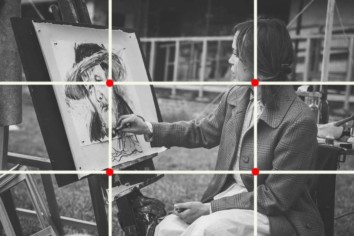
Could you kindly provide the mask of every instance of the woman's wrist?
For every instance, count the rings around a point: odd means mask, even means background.
[[[145,121],[145,125],[146,129],[144,132],[144,138],[146,142],[152,142],[153,136],[153,131],[152,124],[149,122]]]
[[[204,215],[210,215],[212,213],[211,208],[211,203],[205,203],[203,204],[204,206]]]

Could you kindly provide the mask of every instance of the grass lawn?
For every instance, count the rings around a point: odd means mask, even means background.
[[[143,189],[143,192],[146,196],[158,198],[166,204],[167,210],[171,210],[174,203],[178,202],[199,200],[210,180],[211,175],[168,175],[156,183]],[[25,92],[23,102],[23,121],[18,131],[14,131],[10,133],[10,151],[15,152],[46,157],[46,151],[35,114],[33,109],[29,95]],[[209,150],[203,149],[198,149],[190,150],[179,148],[172,148],[155,158],[156,169],[165,170],[178,169],[183,170],[187,169],[192,170],[208,170],[214,168],[217,148]],[[60,188],[55,185],[55,189],[60,210],[61,215],[95,222],[87,181],[83,180],[76,183]],[[354,210],[354,202],[351,200],[354,195],[354,176],[344,175],[337,176],[336,197],[336,205],[335,216]],[[335,221],[335,236],[346,236],[350,232],[354,232],[354,215],[352,215]],[[18,186],[13,191],[16,207],[31,208],[29,198],[23,186]],[[26,236],[38,230],[39,225],[38,221],[32,221],[21,217],[21,224]],[[354,170],[354,157],[348,156],[346,163],[341,164],[341,169],[346,170]],[[118,225],[116,214],[118,209],[114,206],[113,218],[114,222],[114,235],[122,235]],[[94,232],[88,232],[78,229],[66,227],[65,230],[67,234],[76,233],[88,233],[94,235],[98,235]],[[34,177],[42,193],[42,186],[40,176],[34,176]]]

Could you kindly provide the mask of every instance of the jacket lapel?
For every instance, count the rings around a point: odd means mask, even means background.
[[[238,88],[232,93],[230,93],[227,102],[230,106],[232,110],[231,113],[230,124],[225,134],[228,139],[223,141],[227,143],[221,144],[225,151],[219,153],[217,162],[216,166],[216,170],[232,170],[236,155],[237,148],[242,131],[242,127],[246,110],[249,102],[251,89],[250,87],[243,86]],[[202,199],[203,202],[210,201],[217,194],[221,191],[224,186],[227,179],[227,175],[215,175],[211,181]]]
[[[297,96],[292,86],[283,86],[279,88],[279,93],[277,98],[275,101],[275,106],[271,108],[266,105],[259,119],[269,126],[275,129],[280,125],[287,113],[292,104],[295,100]],[[245,186],[248,191],[253,191],[253,176],[249,174],[242,174],[241,177]],[[240,165],[240,170],[247,170],[250,166],[244,166]],[[248,164],[250,164],[253,166],[253,161]],[[262,129],[258,128],[258,132]],[[251,141],[253,143],[253,135]],[[251,159],[253,160],[253,155]]]
[[[239,145],[242,129],[244,121],[245,115],[250,99],[251,88],[247,86],[248,87],[241,87],[243,90],[237,97],[235,105],[232,110],[231,127],[228,134],[223,134],[230,138],[227,144],[232,148],[231,155],[227,158],[221,156],[221,160],[225,160],[220,167],[220,170],[232,170],[236,155],[238,145]]]
[[[259,118],[269,126],[273,128],[277,128],[280,124],[284,118],[288,111],[291,105],[294,101],[297,96],[292,86],[281,86],[279,91],[278,98],[276,99],[274,108],[270,108],[266,105],[263,112]]]

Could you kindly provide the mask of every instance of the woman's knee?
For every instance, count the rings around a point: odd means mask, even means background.
[[[201,217],[191,224],[184,235],[233,235],[237,234],[242,235],[249,235],[253,233],[253,223],[252,225],[253,219],[253,214],[250,214],[252,217],[241,217],[241,216],[238,211],[234,210],[224,211],[218,212],[205,216]],[[241,213],[245,212],[240,212]]]
[[[220,233],[220,219],[216,217],[213,216],[213,214],[207,216],[203,216],[199,218],[190,225],[185,233],[185,235],[213,235],[217,232],[219,231]]]
[[[166,216],[157,226],[155,230],[155,236],[164,236],[166,235],[170,236],[181,235],[185,230],[188,226],[185,222],[184,222],[177,216],[173,214]]]

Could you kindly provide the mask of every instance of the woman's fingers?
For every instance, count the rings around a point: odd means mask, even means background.
[[[122,120],[127,118],[133,115],[131,114],[127,115],[121,115],[118,120],[117,122],[118,126],[119,124]]]
[[[119,131],[124,128],[127,127],[131,126],[131,123],[134,122],[135,118],[133,115],[128,115],[130,116],[125,116],[119,119],[118,124],[117,130]]]
[[[187,202],[185,203],[178,203],[174,204],[175,209],[176,208],[183,209],[191,208],[192,203],[191,202]]]
[[[188,209],[186,210],[185,210],[182,212],[180,212],[174,211],[174,214],[178,216],[183,220],[185,221],[186,218],[189,217],[189,216],[191,212],[190,211],[192,210]]]
[[[147,132],[147,126],[145,123],[144,119],[134,114],[129,114],[131,115],[123,115],[118,119],[116,131],[126,133],[143,134]]]

